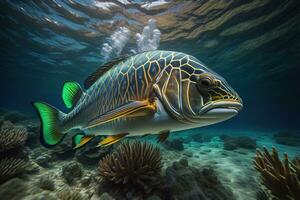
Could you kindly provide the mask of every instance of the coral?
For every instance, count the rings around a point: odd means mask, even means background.
[[[300,142],[299,133],[295,132],[287,131],[281,131],[274,135],[274,137],[275,141],[279,144],[282,144],[292,146],[300,146]]]
[[[42,175],[39,180],[38,182],[38,186],[43,189],[46,190],[54,191],[55,189],[54,181],[47,175]]]
[[[5,181],[12,177],[13,177],[23,172],[25,169],[27,165],[27,162],[23,159],[16,158],[10,157],[12,158],[2,158],[0,161],[0,183]]]
[[[86,200],[87,198],[82,195],[78,190],[71,190],[70,188],[66,187],[62,188],[57,194],[58,198],[61,200]]]
[[[234,150],[240,148],[251,149],[255,149],[256,147],[256,140],[249,137],[243,136],[239,137],[235,137],[227,136],[228,137],[223,137],[224,141],[224,149],[227,150]]]
[[[177,138],[175,139],[174,139],[170,141],[165,141],[164,145],[167,149],[172,150],[176,150],[180,151],[184,150],[183,142],[182,139]]]
[[[268,190],[272,196],[276,199],[283,200],[295,200],[300,199],[300,167],[299,163],[297,159],[293,163],[289,161],[287,154],[284,154],[284,159],[280,160],[277,150],[273,147],[271,153],[264,147],[263,152],[258,149],[253,162],[256,170],[260,172],[262,183]]]
[[[146,194],[151,192],[160,182],[162,165],[161,161],[162,159],[159,148],[158,148],[151,144],[147,143],[143,143],[136,140],[132,142],[126,141],[119,145],[116,151],[104,157],[99,163],[99,172],[103,179],[104,186],[105,185],[111,186],[115,188],[123,191],[120,192],[127,192],[129,191],[133,193],[137,191]]]
[[[72,184],[74,183],[76,179],[80,179],[81,178],[83,174],[83,170],[81,165],[78,163],[74,161],[71,162],[63,166],[62,171],[62,175],[68,184]]]
[[[1,128],[0,131],[0,152],[3,151],[16,148],[17,147],[24,145],[25,142],[27,137],[27,133],[25,128],[17,127],[16,127],[10,122],[7,121],[3,123]]]
[[[164,195],[169,199],[177,199],[182,200],[187,199],[191,199],[212,200],[210,199],[219,200],[231,200],[235,199],[231,190],[225,186],[221,183],[216,175],[215,171],[211,168],[206,168],[208,167],[202,169],[189,166],[187,159],[182,159],[178,162],[174,162],[172,166],[169,166],[166,170],[166,182],[164,185]]]

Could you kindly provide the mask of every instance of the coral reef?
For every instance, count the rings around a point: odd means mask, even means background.
[[[2,124],[0,131],[0,169],[1,173],[0,174],[0,182],[3,182],[23,172],[27,165],[27,156],[23,150],[23,146],[26,140],[27,136],[26,129],[19,127],[14,126],[11,122],[5,120]]]
[[[224,136],[220,137],[224,142],[224,149],[227,150],[234,150],[239,148],[252,149],[256,149],[256,140],[246,136],[234,137],[223,135]]]
[[[299,133],[290,131],[282,131],[275,134],[274,133],[274,138],[276,142],[276,143],[281,144],[293,146],[297,146],[300,147],[300,142]]]
[[[5,121],[2,125],[0,131],[0,152],[16,148],[21,146],[24,145],[25,142],[27,138],[27,133],[25,128],[17,127],[14,126],[11,122],[7,121]]]
[[[68,163],[62,167],[62,176],[66,181],[69,184],[74,184],[74,183],[76,180],[81,178],[83,174],[83,170],[82,166],[78,163],[74,161],[73,161],[69,163]]]
[[[233,194],[231,190],[223,185],[221,183],[217,177],[214,170],[211,168],[206,168],[200,169],[193,167],[189,166],[187,159],[182,159],[178,162],[174,162],[173,165],[167,168],[166,172],[165,195],[172,199],[177,199],[181,200],[188,199],[195,199],[208,200],[212,199],[217,200],[231,200],[235,199]]]
[[[300,199],[300,170],[299,159],[295,159],[293,163],[288,159],[288,155],[284,153],[284,159],[280,160],[277,150],[273,147],[271,153],[264,147],[263,152],[257,150],[256,156],[253,161],[256,170],[260,173],[261,177],[262,183],[268,190],[272,196],[276,199],[283,200],[296,200]]]
[[[182,151],[184,150],[183,141],[183,140],[179,138],[175,138],[175,139],[168,141],[169,140],[165,141],[164,145],[166,149],[173,150]]]
[[[139,195],[141,195],[150,193],[153,189],[159,185],[161,178],[161,172],[162,166],[161,159],[162,159],[159,148],[158,148],[151,144],[147,143],[143,143],[137,140],[135,141],[125,141],[112,153],[104,157],[99,163],[99,173],[103,179],[102,184],[108,188],[112,188],[116,189],[120,191],[120,193],[124,194],[129,192],[133,194],[138,193],[144,193]]]
[[[1,171],[0,178],[0,183],[5,181],[12,177],[13,177],[23,172],[25,169],[27,165],[27,162],[23,159],[16,158],[10,157],[12,158],[1,158],[0,163],[0,173]]]

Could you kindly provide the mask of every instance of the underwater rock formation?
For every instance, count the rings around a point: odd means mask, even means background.
[[[296,200],[300,199],[300,163],[298,159],[294,160],[294,162],[290,162],[287,154],[284,154],[284,159],[280,160],[277,150],[273,147],[271,153],[264,147],[263,152],[258,149],[253,162],[256,170],[260,173],[261,177],[262,184],[266,187],[274,199],[283,200]]]
[[[70,141],[72,141],[67,139],[61,143],[53,148],[52,150],[51,148],[51,154],[57,158],[57,159],[61,159],[63,160],[73,158],[75,154],[75,152]]]
[[[252,149],[256,149],[256,140],[246,136],[234,137],[222,135],[221,140],[223,137],[224,145],[224,149],[227,150],[234,150],[239,148]]]
[[[68,184],[74,184],[75,180],[81,178],[83,174],[83,170],[82,166],[78,163],[74,161],[73,161],[69,163],[68,163],[62,167],[62,175]]]
[[[170,199],[176,199],[183,200],[187,199],[214,200],[231,200],[235,199],[231,190],[223,185],[222,184],[216,175],[215,171],[211,168],[206,167],[202,169],[194,168],[196,167],[189,166],[187,159],[182,159],[178,162],[174,162],[172,166],[171,166],[166,169],[166,177],[165,192]]]
[[[147,143],[143,143],[137,140],[135,141],[125,141],[121,144],[118,147],[114,152],[104,157],[99,163],[99,173],[103,179],[102,183],[104,187],[110,190],[114,189],[121,194],[126,194],[130,193],[135,195],[138,193],[143,193],[137,195],[142,195],[150,193],[152,190],[158,186],[161,180],[161,172],[162,166],[161,159],[162,159],[159,148],[151,144]]]
[[[1,199],[14,200],[18,200],[23,199],[26,194],[26,189],[27,191],[28,186],[25,181],[19,178],[13,178],[9,180],[1,185],[0,186],[0,195]]]
[[[55,187],[54,182],[50,176],[46,175],[42,175],[39,180],[38,182],[38,186],[43,189],[45,190],[54,191],[55,189]]]
[[[274,140],[275,138],[276,143],[281,144],[292,146],[296,146],[300,147],[300,140],[299,133],[295,132],[285,131],[281,131],[274,135]]]
[[[190,136],[192,140],[192,141],[201,143],[206,142],[210,142],[212,138],[212,136],[210,135],[204,135],[197,133],[193,133],[195,134],[191,134]]]
[[[28,146],[32,148],[38,147],[40,144],[40,140],[39,136],[40,130],[40,126],[37,122],[29,120],[26,120],[21,123],[25,128],[26,126],[27,132],[27,139],[25,145],[26,146]]]
[[[168,141],[170,140],[168,140],[164,142],[164,147],[165,145],[166,149],[172,150],[176,150],[180,151],[184,150],[183,142],[182,139],[178,138],[175,138],[175,139]]]
[[[4,120],[9,121],[15,124],[16,123],[18,123],[24,121],[28,119],[28,117],[22,113],[17,111],[7,111],[3,116]]]

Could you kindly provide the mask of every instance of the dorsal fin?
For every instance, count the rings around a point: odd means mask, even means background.
[[[62,94],[62,98],[64,103],[67,108],[73,108],[77,103],[81,96],[82,96],[83,92],[79,84],[75,82],[65,82],[63,86]]]
[[[86,89],[87,89],[93,84],[104,74],[114,66],[124,60],[128,58],[131,55],[123,55],[123,56],[116,58],[108,62],[101,66],[94,72],[90,75],[88,76],[84,83],[85,90]]]

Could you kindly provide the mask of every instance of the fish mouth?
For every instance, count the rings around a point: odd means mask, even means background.
[[[220,100],[214,101],[206,105],[200,110],[199,114],[201,115],[205,114],[222,116],[223,115],[236,115],[243,107],[242,101],[241,100],[231,99],[233,100],[230,99],[226,100]]]

